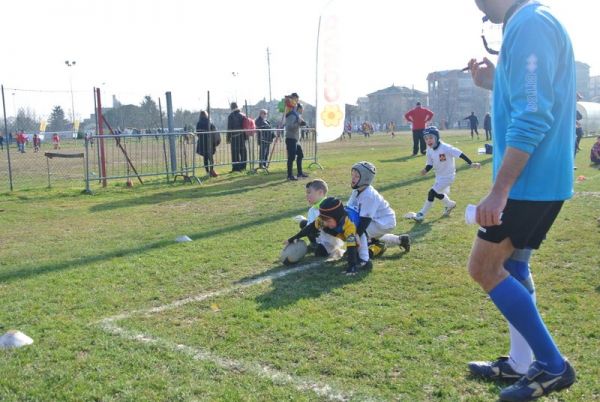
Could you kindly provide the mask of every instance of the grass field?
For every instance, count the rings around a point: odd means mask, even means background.
[[[460,204],[451,217],[441,219],[442,207],[438,202],[421,225],[402,219],[405,212],[419,210],[434,177],[417,174],[424,165],[424,157],[410,158],[408,134],[392,138],[382,135],[326,144],[319,148],[319,160],[325,170],[310,170],[311,176],[327,180],[332,195],[348,200],[350,165],[362,159],[375,163],[378,170],[375,186],[396,210],[399,232],[410,232],[415,243],[409,254],[390,248],[370,272],[351,277],[340,275],[344,265],[307,258],[291,270],[276,261],[283,241],[298,229],[290,217],[307,212],[303,182],[287,182],[282,165],[268,175],[224,174],[201,185],[154,183],[129,189],[117,181],[91,195],[81,195],[81,188],[22,191],[0,195],[0,334],[18,328],[35,340],[34,345],[16,350],[0,350],[0,401],[136,401],[211,400],[244,401],[318,400],[493,401],[504,384],[469,378],[465,362],[474,359],[492,359],[508,351],[507,325],[487,297],[467,275],[465,265],[476,228],[463,224],[464,205],[477,202],[490,186],[491,158],[475,153],[484,142],[471,141],[465,132],[444,134],[444,138],[484,165],[480,171],[469,169],[458,159],[459,170],[451,195]],[[592,139],[583,139],[575,174],[586,178],[575,185],[576,196],[564,207],[541,250],[535,254],[532,262],[540,309],[559,346],[577,370],[578,381],[569,391],[554,395],[550,400],[579,401],[600,400],[600,288],[599,263],[600,171],[587,165]],[[194,242],[175,243],[176,236],[188,235]]]

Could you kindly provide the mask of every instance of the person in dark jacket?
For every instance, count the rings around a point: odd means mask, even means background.
[[[227,143],[229,143],[231,147],[232,161],[232,172],[246,170],[247,159],[246,136],[243,130],[243,121],[244,117],[241,113],[236,102],[232,102],[230,106],[231,112],[228,117],[227,131],[236,130],[241,130],[236,132],[228,132],[226,137]]]
[[[220,143],[221,140],[220,135],[216,130],[215,126],[210,122],[208,114],[206,111],[201,111],[199,119],[196,126],[197,141],[196,152],[204,158],[204,167],[208,175],[212,177],[217,177],[218,175],[214,170],[214,159],[213,157],[216,152],[216,148]]]
[[[486,137],[486,141],[492,140],[492,130],[491,117],[490,113],[486,113],[485,117],[484,118],[484,128]]]
[[[473,134],[476,133],[478,139],[479,139],[478,126],[479,122],[477,116],[475,116],[474,112],[471,112],[471,115],[463,119],[464,120],[469,120],[469,122],[471,133],[471,137],[473,140]]]
[[[287,153],[287,180],[295,181],[299,178],[305,178],[309,176],[303,172],[302,165],[302,160],[304,156],[302,148],[299,143],[301,127],[306,126],[306,122],[302,118],[302,114],[303,108],[302,104],[298,103],[295,110],[293,109],[286,114],[285,119],[285,137]],[[298,174],[297,177],[293,175],[293,163],[296,159],[297,170]]]
[[[259,117],[255,121],[256,127],[259,131],[258,130],[259,153],[259,168],[267,168],[270,147],[272,143],[274,138],[274,134],[272,130],[271,123],[267,119],[268,110],[262,108],[259,113]]]

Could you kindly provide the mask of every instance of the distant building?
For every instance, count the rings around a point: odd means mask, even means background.
[[[429,107],[434,113],[433,124],[445,129],[450,128],[468,127],[468,121],[462,120],[473,112],[479,119],[481,126],[483,123],[483,117],[490,109],[490,91],[480,88],[475,85],[469,72],[462,72],[459,70],[447,70],[430,73],[427,78],[429,90]]]
[[[576,61],[576,88],[577,92],[583,96],[584,100],[590,100],[590,66],[587,64],[582,62]]]
[[[410,88],[393,85],[389,87],[372,93],[367,95],[368,99],[368,120],[374,123],[386,124],[391,121],[395,122],[397,127],[406,124],[403,118],[404,114],[413,107],[419,100],[423,105],[427,105],[427,93]]]
[[[596,102],[600,102],[600,76],[592,76],[594,77],[590,77],[589,96],[589,101]]]

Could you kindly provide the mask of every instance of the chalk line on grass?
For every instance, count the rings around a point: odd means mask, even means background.
[[[315,262],[247,280],[226,288],[193,296],[152,308],[135,310],[108,317],[97,322],[104,331],[126,339],[159,346],[172,351],[184,353],[196,360],[211,362],[225,369],[232,371],[247,372],[260,377],[269,379],[275,384],[289,384],[301,391],[312,391],[320,397],[337,401],[346,401],[351,399],[352,393],[339,390],[327,384],[306,378],[294,376],[267,366],[256,363],[239,361],[219,356],[209,350],[175,343],[140,332],[126,329],[119,326],[115,322],[138,315],[145,315],[154,314],[174,309],[190,303],[203,301],[275,279],[284,277],[290,274],[302,272],[322,265],[322,262]]]

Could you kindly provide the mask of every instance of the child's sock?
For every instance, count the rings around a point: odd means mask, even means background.
[[[425,201],[425,202],[422,208],[419,212],[424,216],[427,214],[431,207],[432,207],[433,203],[432,201]]]
[[[380,240],[387,245],[400,245],[400,238],[398,235],[390,234],[386,234],[382,236],[381,236],[379,240]]]
[[[561,373],[564,369],[564,360],[546,327],[532,299],[530,294],[525,287],[512,276],[508,276],[493,289],[489,292],[489,296],[504,316],[518,331],[525,339],[533,351],[538,362],[544,366],[546,370],[552,373]]]
[[[358,256],[360,260],[365,261],[369,261],[369,254],[368,241],[367,237],[365,233],[364,233],[359,237],[360,245],[358,248]]]
[[[454,201],[451,200],[447,194],[444,194],[444,198],[441,200],[446,208],[450,206],[455,205]]]

